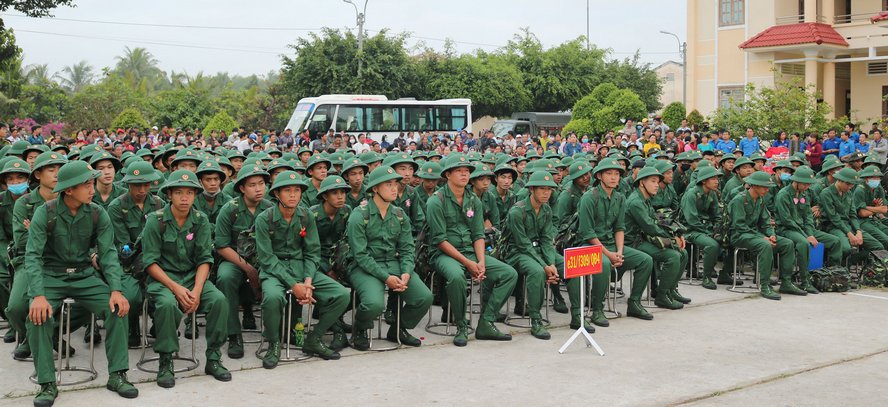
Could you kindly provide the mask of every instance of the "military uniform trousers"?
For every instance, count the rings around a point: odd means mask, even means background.
[[[799,271],[807,272],[810,259],[810,251],[811,247],[805,234],[794,231],[782,230],[778,231],[780,237],[785,237],[793,242],[797,266]],[[841,265],[842,255],[840,239],[826,232],[815,230],[813,235],[816,240],[824,245],[824,263],[831,266],[837,266]]]
[[[244,272],[236,265],[227,261],[222,261],[218,267],[215,284],[227,300],[229,310],[227,315],[228,321],[226,325],[228,330],[227,335],[236,335],[241,334],[241,322],[239,316],[239,307],[242,302],[242,289],[248,286]],[[244,312],[253,312],[249,309],[245,309]]]
[[[147,292],[155,307],[153,319],[156,339],[153,346],[154,351],[160,354],[169,353],[175,353],[179,351],[179,343],[177,329],[184,315],[173,292],[161,283],[149,277]],[[205,355],[208,361],[220,360],[221,356],[220,348],[225,343],[227,336],[227,328],[228,306],[226,298],[210,281],[206,281],[201,292],[197,312],[206,314],[206,337],[207,347]],[[182,273],[166,272],[167,276],[176,283],[190,290],[194,289],[195,277],[195,272]]]
[[[21,272],[15,274],[12,283],[9,300],[6,309],[7,320],[14,331],[21,334],[20,337],[24,339],[26,330],[26,321],[28,317],[30,299],[27,295],[27,292],[30,280],[28,276]],[[83,305],[78,302],[74,304],[71,310],[71,320],[72,332],[77,327],[84,326],[90,322],[90,313],[84,309]],[[59,310],[58,307],[53,307],[53,311],[57,314]],[[59,322],[54,319],[52,321],[56,328]]]
[[[542,307],[544,299],[546,287],[546,275],[542,265],[530,255],[518,253],[512,255],[507,258],[507,263],[517,271],[519,277],[524,275],[525,279],[525,287],[527,291],[527,312],[532,319],[542,319],[540,311]],[[559,276],[563,277],[563,258],[559,257],[555,264]],[[570,290],[570,283],[569,281],[568,288],[572,308],[576,301],[577,312],[579,312],[579,297],[574,298]],[[577,280],[577,296],[579,293],[579,280]],[[515,289],[518,290],[522,289],[518,283]],[[516,298],[523,298],[521,292]]]
[[[676,289],[683,271],[686,270],[688,262],[688,254],[686,250],[677,247],[667,248],[660,248],[648,241],[642,241],[633,246],[639,250],[652,258],[653,264],[659,266],[657,274],[659,281],[658,288],[662,290],[669,290]]]
[[[828,233],[839,239],[839,247],[841,247],[842,258],[848,257],[851,253],[851,247],[850,242],[846,234],[839,229],[835,228],[828,230]],[[869,252],[883,249],[883,247],[876,238],[865,230],[861,229],[863,240],[863,244],[860,248],[860,252]]]
[[[711,277],[715,275],[715,265],[716,265],[720,248],[720,244],[714,239],[708,235],[698,232],[690,232],[685,236],[687,241],[687,242],[694,245],[696,250],[702,252],[703,275]],[[728,266],[726,264],[723,269]]]
[[[130,311],[129,316],[131,328],[134,323],[138,325],[138,318],[141,312],[145,296],[144,289],[138,280],[130,273],[124,273],[121,277],[122,293],[129,303],[130,305]]]
[[[881,221],[875,218],[860,219],[861,230],[872,235],[872,237],[882,245],[882,249],[888,248],[888,227],[882,224]]]
[[[383,312],[386,305],[384,294],[386,287],[385,283],[374,276],[367,273],[359,266],[351,273],[350,277],[353,288],[356,292],[358,301],[355,319],[355,329],[368,329],[372,328],[374,320]],[[401,328],[412,329],[418,324],[431,306],[433,298],[432,293],[415,271],[411,271],[407,289],[400,293],[389,292],[390,299],[399,293],[403,304],[400,313],[400,320]],[[382,270],[387,270],[389,274],[398,277],[402,274],[399,262],[395,260],[377,261]]]
[[[316,273],[311,283],[315,288],[313,295],[317,302],[313,305],[318,311],[318,322],[314,325],[313,330],[310,334],[322,336],[335,324],[347,308],[349,301],[349,293],[347,289],[333,279],[322,273]],[[271,343],[280,343],[282,333],[280,328],[287,302],[286,291],[292,288],[274,276],[263,275],[261,283],[263,296],[261,304],[263,321],[263,337]],[[295,296],[291,305],[300,313],[302,308],[298,306]],[[305,279],[299,279],[300,283]]]
[[[54,311],[58,310],[64,298],[72,298],[86,310],[105,322],[106,336],[104,342],[108,365],[108,372],[127,371],[129,366],[127,341],[128,329],[128,317],[120,317],[109,309],[110,289],[106,283],[100,279],[94,269],[88,268],[83,271],[66,275],[56,273],[44,275],[44,291],[46,299]],[[28,340],[32,350],[38,383],[47,383],[56,381],[53,351],[53,337],[56,324],[51,320],[41,325],[35,325],[28,319],[26,325]]]
[[[732,241],[735,247],[742,248],[749,251],[751,256],[756,256],[760,283],[762,286],[766,285],[770,285],[770,277],[773,270],[774,255],[775,251],[780,257],[779,272],[781,278],[787,278],[791,277],[796,260],[794,253],[795,248],[792,240],[782,236],[777,236],[777,242],[776,247],[772,247],[770,243],[766,240],[764,235],[748,234],[743,234]],[[733,253],[731,253],[731,261],[733,261]]]
[[[653,261],[651,257],[645,253],[624,245],[623,252],[624,260],[623,264],[619,267],[620,271],[619,278],[622,278],[622,273],[628,270],[634,270],[633,280],[629,300],[636,301],[640,301],[651,275],[653,265]],[[593,310],[598,311],[603,310],[605,297],[610,282],[611,270],[613,266],[609,258],[602,254],[602,273],[592,276],[592,303]],[[609,251],[616,251],[615,245],[604,245]]]
[[[485,256],[485,278],[481,283],[482,314],[481,318],[491,323],[495,321],[501,309],[514,289],[517,281],[517,272],[510,266],[490,256]],[[464,321],[466,310],[466,294],[467,280],[465,267],[455,259],[440,252],[432,261],[432,265],[444,282],[445,289],[451,308],[452,315],[457,318],[457,322]],[[475,254],[471,249],[460,252],[470,260],[477,261]]]

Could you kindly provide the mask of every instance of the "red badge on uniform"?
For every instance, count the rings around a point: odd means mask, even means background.
[[[300,238],[301,237],[305,237],[307,233],[305,227],[302,227],[299,233]]]

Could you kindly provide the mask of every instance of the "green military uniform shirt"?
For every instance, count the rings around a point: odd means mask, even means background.
[[[355,208],[359,206],[367,199],[366,192],[366,187],[362,186],[358,195],[359,196],[353,196],[351,190],[346,192],[346,204],[351,208]]]
[[[744,184],[743,180],[736,174],[732,174],[726,181],[722,187],[721,190],[726,203],[730,202],[732,198],[731,196],[727,196],[731,191]]]
[[[134,243],[143,231],[148,215],[154,212],[162,209],[164,205],[160,198],[150,194],[146,197],[143,208],[139,208],[132,199],[131,195],[128,193],[117,198],[109,204],[107,211],[113,225],[115,246],[118,250],[124,245]]]
[[[656,215],[650,199],[645,199],[637,189],[626,200],[626,204],[625,241],[627,245],[636,245],[642,241],[645,237],[660,237],[671,239],[673,235],[658,225]]]
[[[304,203],[306,208],[310,208],[310,207],[320,203],[318,196],[319,190],[314,184],[313,179],[309,178],[307,181],[308,187],[304,191],[301,198],[300,203]]]
[[[422,208],[423,207],[417,203],[422,199],[420,194],[416,189],[411,186],[406,186],[404,193],[399,196],[392,204],[401,208],[406,212],[415,230],[419,230],[421,226],[426,222],[426,218]]]
[[[97,204],[101,206],[106,209],[114,199],[118,197],[128,193],[128,188],[123,187],[113,182],[111,192],[109,195],[107,200],[103,201],[99,192],[96,188],[92,202]]]
[[[29,298],[45,295],[45,282],[51,285],[63,280],[45,280],[43,276],[69,276],[66,269],[74,268],[81,270],[73,274],[82,273],[83,277],[91,276],[95,272],[92,268],[90,258],[90,248],[97,247],[97,261],[101,266],[104,279],[112,291],[122,291],[121,277],[123,273],[113,243],[114,237],[110,220],[106,212],[97,204],[81,205],[75,216],[60,199],[53,208],[53,213],[48,213],[46,205],[41,205],[35,210],[28,230],[24,264],[25,273],[31,278],[28,293]],[[48,220],[54,217],[55,222],[51,237],[47,228]],[[98,225],[93,225],[93,211],[98,211]],[[90,238],[96,236],[95,242]]]
[[[203,264],[208,264],[212,266],[213,261],[212,248],[212,226],[205,214],[192,208],[181,228],[173,216],[171,209],[168,205],[162,210],[153,212],[148,215],[142,236],[143,262],[146,266],[156,263],[165,273],[187,274],[196,272],[197,267]],[[164,226],[161,234],[161,222]]]
[[[766,208],[764,199],[753,200],[748,190],[744,191],[733,198],[728,205],[728,214],[730,218],[730,236],[732,240],[738,240],[745,235],[765,236],[769,237],[775,235],[774,231],[770,223],[770,215]]]
[[[291,220],[287,223],[277,204],[263,211],[256,218],[255,225],[257,258],[261,279],[273,277],[290,287],[309,278],[315,279],[315,275],[318,271],[321,258],[320,243],[316,222],[312,213],[306,208],[298,205]]]
[[[352,211],[350,207],[346,205],[336,211],[332,218],[327,215],[323,208],[323,204],[319,204],[309,208],[315,219],[320,241],[320,251],[328,266],[332,264],[333,250],[336,245],[345,235],[346,228],[349,217]],[[320,270],[325,273],[328,270]]]
[[[371,199],[365,204],[354,209],[349,217],[347,225],[347,234],[350,248],[357,266],[364,272],[382,281],[386,280],[390,275],[389,270],[380,267],[379,263],[397,259],[401,273],[409,273],[414,269],[415,243],[412,234],[412,227],[404,210],[391,204],[383,219],[375,202]],[[431,233],[433,222],[438,227],[439,223],[430,219],[429,224]],[[431,197],[429,203],[436,202],[440,203],[436,197]]]
[[[242,196],[238,197],[227,202],[220,210],[215,225],[214,242],[214,246],[216,250],[227,247],[237,251],[237,238],[239,233],[248,229],[253,226],[256,215],[274,205],[269,201],[264,199],[260,201],[253,213],[249,211],[245,202]]]
[[[657,194],[650,198],[650,205],[655,209],[661,209],[666,208],[674,210],[678,209],[680,204],[679,195],[672,184],[666,184],[666,187],[658,190]]]
[[[852,233],[856,233],[860,228],[860,222],[852,203],[852,197],[853,191],[850,191],[844,195],[840,196],[834,183],[820,192],[819,203],[821,210],[821,225],[823,230],[828,231],[832,229],[839,229],[843,234]]]
[[[233,198],[221,191],[215,197],[212,206],[205,196],[201,193],[197,195],[194,201],[194,208],[204,213],[208,218],[211,224],[215,224],[222,207]]]
[[[560,227],[571,218],[574,213],[576,213],[580,200],[584,192],[572,182],[570,182],[569,186],[560,194],[553,208],[553,222]]]
[[[696,185],[686,191],[681,200],[681,209],[685,226],[687,227],[689,232],[695,232],[707,234],[712,232],[714,225],[718,224],[721,220],[721,210],[717,191],[705,192],[702,186]]]
[[[580,200],[579,209],[579,225],[576,243],[587,244],[591,240],[596,238],[603,244],[609,246],[615,246],[615,232],[625,231],[625,196],[614,189],[610,198],[600,184],[585,192]]]
[[[884,189],[880,186],[874,189],[866,185],[859,185],[850,192],[852,195],[852,204],[855,215],[860,209],[864,209],[868,206],[879,206],[886,205],[885,194]],[[865,221],[869,220],[876,221],[878,218],[874,215],[868,218],[859,218]]]
[[[519,254],[529,256],[535,260],[541,267],[558,264],[559,257],[554,247],[555,229],[552,219],[552,208],[547,204],[542,204],[538,213],[533,209],[529,198],[517,203],[511,207],[505,221],[511,245],[509,257]]]
[[[488,194],[492,195],[497,206],[497,211],[499,215],[498,221],[493,223],[496,225],[504,222],[509,210],[517,201],[517,199],[512,189],[507,190],[505,196],[501,197],[495,187],[488,190]]]
[[[42,206],[45,202],[37,188],[21,197],[16,201],[13,208],[12,227],[15,256],[24,256],[27,243],[29,230],[25,225],[25,220],[31,220],[37,207]]]
[[[12,220],[15,201],[11,192],[7,191],[3,191],[0,195],[0,250],[6,249],[13,240]],[[0,254],[0,266],[4,269],[8,266],[9,260],[8,256]],[[5,270],[0,271],[0,275],[5,275]]]
[[[467,190],[463,197],[463,202],[461,206],[449,186],[444,186],[428,199],[427,203],[428,215],[427,219],[429,231],[427,237],[429,244],[436,247],[445,240],[462,252],[474,252],[473,243],[484,238],[483,209],[481,201],[473,194]]]
[[[814,236],[815,230],[809,190],[799,193],[790,186],[778,190],[773,202],[775,211],[773,213],[778,230],[783,231],[790,231],[799,233],[805,236]]]

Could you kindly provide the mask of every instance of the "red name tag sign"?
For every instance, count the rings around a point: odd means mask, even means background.
[[[598,274],[602,273],[602,246],[598,245],[588,246],[564,249],[564,263],[565,279],[568,279],[587,275]]]

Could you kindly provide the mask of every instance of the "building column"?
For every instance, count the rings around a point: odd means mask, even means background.
[[[835,62],[825,62],[823,65],[823,100],[832,108],[832,112],[828,116],[828,118],[836,118],[836,112],[836,69]]]
[[[817,0],[804,0],[804,22],[808,23],[813,22],[817,22]]]
[[[813,85],[814,88],[817,89],[817,82],[819,71],[819,63],[815,60],[806,60],[805,63],[805,85],[808,86]]]
[[[834,23],[835,11],[835,0],[821,0],[821,11],[823,18],[823,22],[831,25]]]

